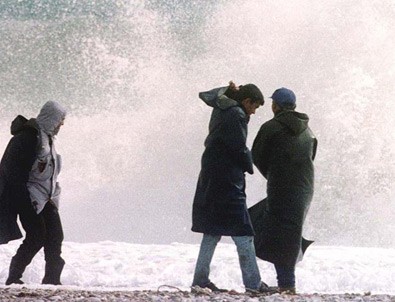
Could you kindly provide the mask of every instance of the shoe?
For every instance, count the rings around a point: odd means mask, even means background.
[[[18,262],[15,258],[16,257],[13,257],[10,264],[9,273],[8,277],[6,281],[5,285],[18,284],[23,284],[25,283],[21,280],[23,272],[24,272],[25,268],[25,266],[21,265]]]
[[[60,281],[60,279],[61,273],[65,264],[64,260],[62,259],[56,262],[52,261],[47,261],[45,267],[45,275],[42,281],[42,284],[59,285],[63,285]]]
[[[279,293],[283,294],[296,295],[296,288],[294,287],[289,287],[285,288],[280,288],[278,289]]]
[[[201,286],[197,285],[194,285],[192,288],[192,292],[199,292],[199,289],[204,291],[205,290],[209,289],[212,292],[219,293],[223,292],[227,292],[229,291],[225,289],[221,289],[217,287],[214,283],[210,282],[205,285]]]
[[[268,294],[272,294],[277,293],[279,292],[279,288],[277,287],[268,286],[267,284],[261,281],[261,283],[258,289],[254,289],[246,288],[246,292],[248,293],[257,294],[263,294],[261,293]]]
[[[7,279],[5,285],[7,286],[13,284],[24,284],[24,282],[22,280],[18,279],[13,280]]]
[[[55,281],[51,281],[43,280],[42,283],[44,285],[61,285],[63,284],[59,281],[60,282]]]
[[[229,291],[225,289],[221,289],[217,287],[214,283],[211,282],[207,284],[202,288],[207,288],[213,291],[214,292],[225,292]]]

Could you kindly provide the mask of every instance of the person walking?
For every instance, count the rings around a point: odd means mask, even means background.
[[[205,149],[201,162],[201,169],[194,198],[192,218],[193,222],[192,232],[204,233],[200,248],[193,279],[192,288],[207,288],[215,292],[226,291],[217,287],[209,278],[210,266],[216,246],[222,236],[231,236],[237,247],[244,286],[246,290],[255,291],[266,291],[270,288],[262,282],[257,264],[253,240],[254,231],[252,227],[246,204],[245,181],[245,172],[253,174],[253,166],[251,154],[246,145],[247,127],[250,117],[264,102],[264,98],[260,90],[253,84],[249,84],[238,87],[231,81],[229,87],[217,88],[206,92],[202,92],[198,95],[207,105],[213,108],[209,125],[209,133],[205,141]]]
[[[45,103],[37,117],[29,120],[20,115],[12,122],[11,129],[12,137],[5,151],[0,164],[0,244],[5,244],[12,240],[19,239],[22,235],[16,221],[18,215],[26,235],[24,240],[11,261],[6,285],[15,284],[23,284],[22,275],[25,269],[30,263],[39,250],[44,246],[45,264],[45,275],[41,283],[60,285],[60,276],[65,262],[61,256],[61,247],[63,239],[63,231],[58,211],[59,207],[60,189],[57,178],[61,168],[61,157],[57,153],[55,147],[55,138],[64,122],[66,111],[58,102],[49,101]]]
[[[252,151],[253,161],[260,172],[267,180],[267,198],[255,208],[261,208],[257,219],[253,215],[253,224],[257,233],[255,237],[256,254],[260,258],[274,264],[276,268],[279,291],[295,292],[295,265],[302,257],[305,250],[310,243],[302,238],[303,224],[313,197],[314,187],[314,172],[313,161],[316,154],[317,140],[308,125],[309,117],[303,113],[296,112],[296,96],[292,90],[285,88],[275,90],[272,96],[272,109],[274,117],[262,125],[253,143]]]

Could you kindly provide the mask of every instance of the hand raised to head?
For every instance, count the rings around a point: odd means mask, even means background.
[[[239,91],[239,86],[235,86],[237,85],[232,81],[229,81],[229,89],[233,91]]]

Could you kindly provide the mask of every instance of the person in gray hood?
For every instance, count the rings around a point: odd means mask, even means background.
[[[18,214],[22,225],[26,233],[26,237],[11,261],[8,278],[5,285],[16,284],[23,284],[21,277],[26,267],[43,246],[46,264],[44,277],[41,283],[59,285],[61,272],[65,263],[61,256],[61,247],[63,239],[63,232],[60,217],[58,212],[59,206],[60,189],[57,178],[61,168],[61,157],[57,154],[54,143],[55,138],[66,117],[66,110],[57,102],[50,101],[45,103],[36,119],[34,118],[28,120],[22,116],[18,116],[13,122],[11,128],[12,137],[4,153],[0,166],[0,244],[22,237],[16,220]]]
[[[314,172],[313,161],[316,153],[317,141],[308,125],[309,119],[307,115],[295,111],[296,105],[296,98],[294,93],[286,88],[279,88],[272,94],[272,110],[275,117],[262,125],[253,143],[252,154],[254,163],[263,176],[267,179],[267,198],[249,210],[256,234],[254,239],[257,257],[270,262],[274,264],[277,272],[278,286],[280,291],[286,291],[295,292],[295,264],[300,260],[305,250],[310,243],[302,238],[303,223],[308,211],[314,190]]]

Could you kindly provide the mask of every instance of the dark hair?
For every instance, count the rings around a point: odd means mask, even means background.
[[[264,97],[263,95],[257,86],[253,84],[248,84],[244,85],[240,85],[239,90],[236,91],[229,89],[225,92],[225,95],[232,99],[233,99],[239,102],[247,98],[250,98],[253,103],[258,103],[261,105],[265,104],[264,103]]]
[[[252,84],[245,84],[247,85],[240,86],[240,94],[242,95],[242,99],[241,100],[248,98],[251,98],[252,102],[257,103],[259,102],[261,106],[262,105],[264,104],[264,97],[260,90],[256,85]]]

